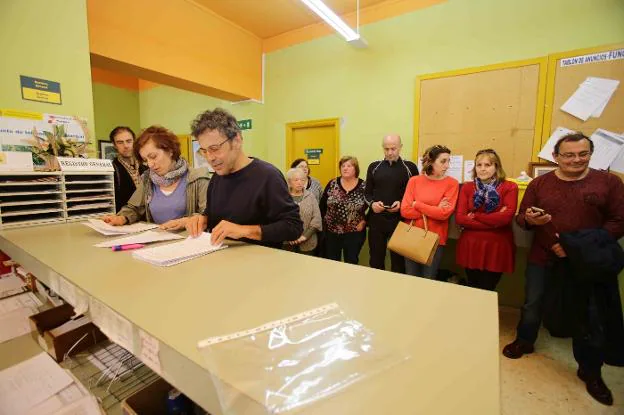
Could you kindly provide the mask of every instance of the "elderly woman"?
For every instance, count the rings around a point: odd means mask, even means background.
[[[158,126],[151,126],[143,131],[139,138],[134,142],[134,151],[137,158],[148,166],[148,170],[144,172],[137,188],[126,205],[115,215],[109,215],[102,218],[106,222],[115,226],[130,224],[142,220],[159,224],[162,229],[171,230],[184,229],[189,216],[202,213],[206,207],[206,199],[209,180],[206,169],[190,169],[186,160],[180,157],[180,144],[176,135],[166,128]]]
[[[340,176],[330,181],[324,191],[320,205],[324,220],[325,236],[325,258],[340,261],[344,252],[344,261],[356,265],[359,261],[359,254],[366,238],[366,227],[365,214],[368,206],[365,199],[365,181],[359,178],[360,171],[357,157],[345,156],[339,161]]]
[[[317,200],[317,204],[319,202],[322,196],[323,190],[321,183],[315,178],[310,176],[309,173],[310,171],[308,163],[305,159],[300,158],[295,160],[291,163],[291,168],[298,168],[302,170],[305,174],[306,181],[305,182],[305,189],[314,195]]]
[[[284,243],[284,248],[288,250],[305,254],[312,255],[317,245],[317,232],[322,231],[322,219],[318,203],[315,197],[305,188],[308,177],[302,169],[298,168],[291,168],[286,174],[290,194],[295,202],[299,205],[300,216],[303,223],[303,233],[297,240]]]

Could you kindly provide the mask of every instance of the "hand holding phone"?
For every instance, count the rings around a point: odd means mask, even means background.
[[[545,214],[545,211],[543,209],[534,206],[530,207],[530,209],[533,213],[535,213],[539,215],[537,216],[541,216]]]

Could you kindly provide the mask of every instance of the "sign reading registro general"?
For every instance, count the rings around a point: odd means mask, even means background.
[[[52,81],[20,75],[20,80],[22,95],[22,99],[55,104],[62,104],[61,95],[60,83]]]

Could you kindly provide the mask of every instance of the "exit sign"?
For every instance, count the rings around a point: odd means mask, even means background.
[[[244,120],[240,120],[238,121],[238,125],[241,130],[248,130],[252,129],[252,120],[250,119],[246,119]]]

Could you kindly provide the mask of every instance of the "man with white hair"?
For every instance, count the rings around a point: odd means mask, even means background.
[[[391,134],[383,137],[382,145],[384,152],[384,159],[370,164],[367,171],[365,192],[366,200],[370,207],[368,220],[369,230],[368,236],[370,259],[370,267],[380,269],[385,269],[385,260],[388,241],[400,220],[400,205],[409,179],[418,174],[417,166],[412,162],[403,160],[400,156],[402,145],[400,135]],[[405,273],[405,261],[403,257],[391,251],[391,271],[401,273]]]

